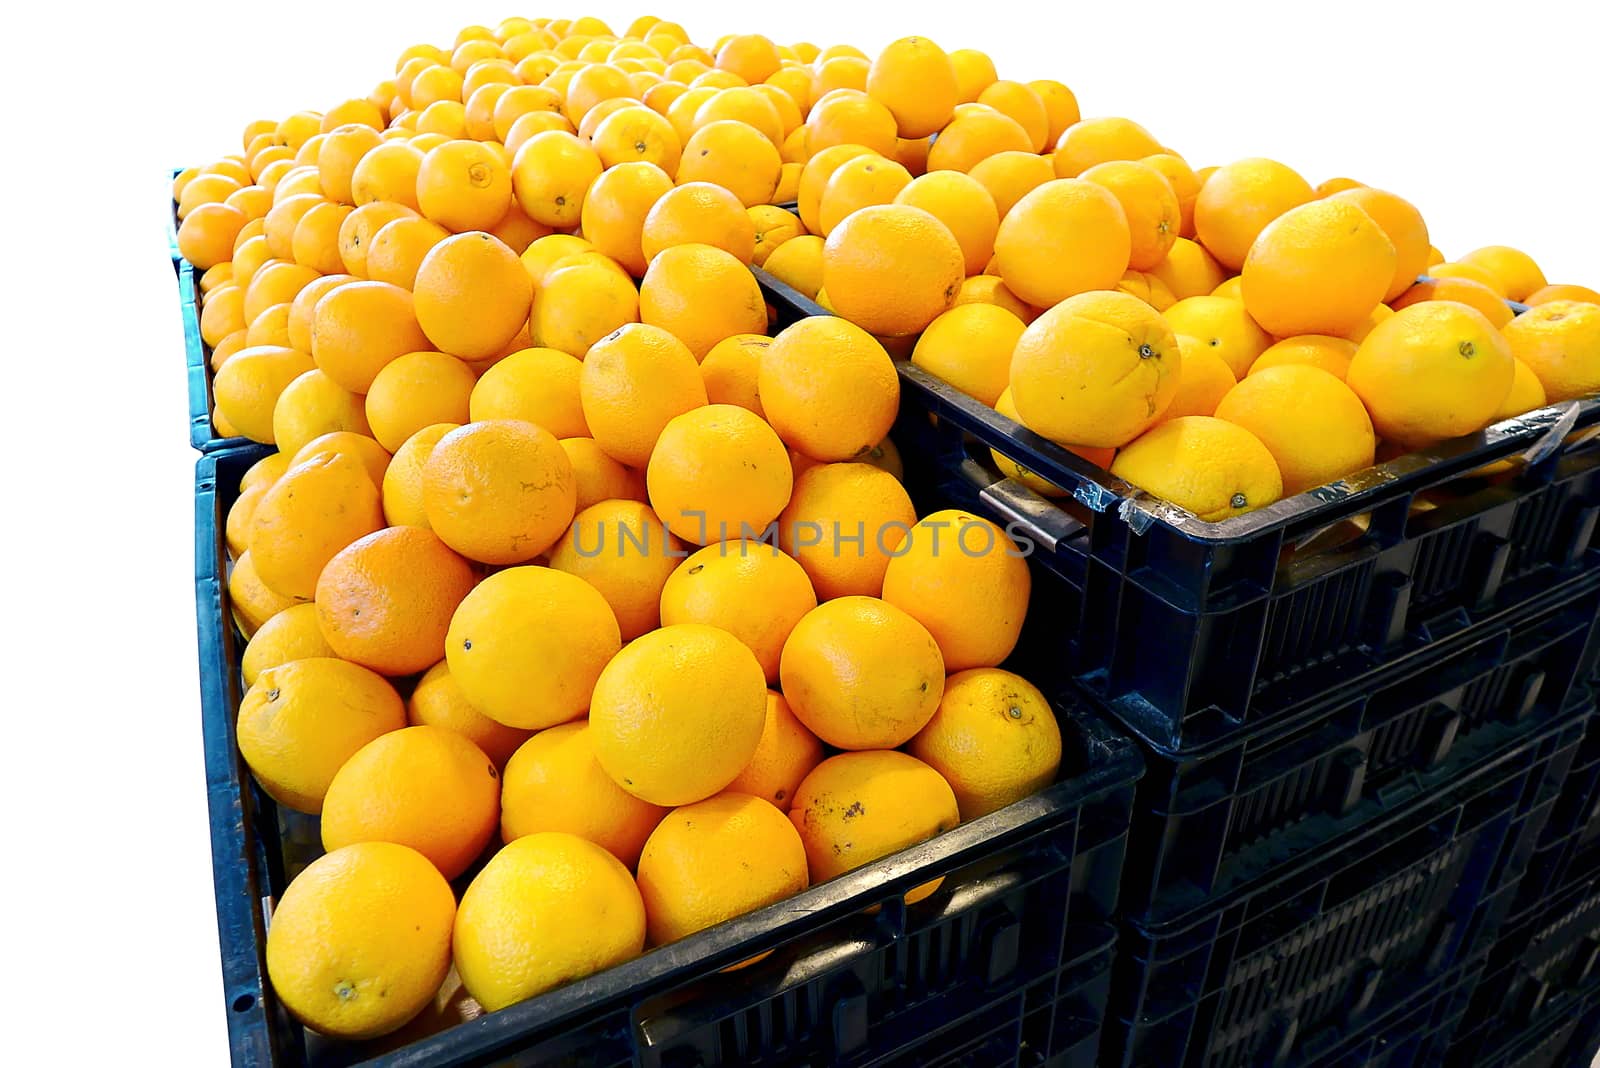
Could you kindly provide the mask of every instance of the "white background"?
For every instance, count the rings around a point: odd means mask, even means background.
[[[557,11],[491,3],[194,2],[187,4],[11,4],[0,18],[0,235],[5,251],[0,284],[0,545],[4,560],[0,709],[0,884],[7,1061],[90,1064],[95,1049],[117,1062],[212,1065],[227,1062],[200,745],[192,591],[192,475],[180,328],[164,233],[170,169],[237,151],[244,122],[366,95],[410,42],[448,43],[468,19],[492,25],[507,15],[602,15],[619,31],[641,8],[604,3]],[[1378,3],[1021,3],[1010,0],[927,4],[808,2],[771,5],[684,2],[653,12],[681,22],[704,45],[723,32],[763,32],[781,42],[852,43],[869,51],[908,33],[990,53],[1004,78],[1057,77],[1077,91],[1084,114],[1133,116],[1197,166],[1266,154],[1298,168],[1311,182],[1346,174],[1413,199],[1447,256],[1493,242],[1530,250],[1553,280],[1600,286],[1595,16],[1578,4],[1526,1],[1513,5]]]

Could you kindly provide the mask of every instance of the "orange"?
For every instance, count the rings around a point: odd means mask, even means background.
[[[781,694],[769,689],[767,700],[767,716],[756,752],[739,776],[729,785],[727,793],[752,795],[769,802],[784,812],[788,812],[799,783],[823,760],[825,753],[822,744],[796,717]]]
[[[723,249],[747,265],[752,261],[756,242],[755,223],[738,197],[723,187],[709,182],[689,182],[668,190],[654,202],[643,219],[641,262],[647,264],[666,248],[694,243]]]
[[[1422,301],[1452,300],[1472,307],[1484,315],[1495,326],[1502,329],[1513,320],[1513,312],[1501,297],[1490,288],[1466,277],[1439,277],[1414,284],[1392,302],[1393,310],[1398,310]]]
[[[235,353],[247,347],[248,336],[248,330],[237,330],[220,340],[212,351],[210,366],[214,373]],[[218,414],[213,410],[213,418]]]
[[[979,668],[951,674],[938,710],[925,728],[909,743],[908,752],[934,769],[948,783],[956,798],[961,821],[971,820],[997,810],[1034,793],[1054,781],[1062,754],[1061,731],[1049,702],[1037,688],[1021,676],[996,668]]]
[[[580,222],[583,202],[588,191],[603,170],[603,164],[597,152],[573,134],[558,130],[546,130],[528,139],[517,151],[512,170],[513,188],[516,202],[531,219],[557,229],[570,229]]]
[[[501,157],[480,142],[456,139],[441,145],[426,154],[419,169],[417,183],[418,208],[424,216],[452,231],[488,230],[503,218],[511,203],[512,189],[510,170]]]
[[[1061,443],[1120,448],[1156,422],[1175,396],[1181,372],[1181,354],[1171,329],[1158,313],[1134,297],[1118,292],[1091,292],[1067,299],[1039,316],[1018,341],[1011,361],[1010,382],[1014,402],[1028,428]]]
[[[765,418],[759,397],[758,380],[761,359],[772,339],[760,334],[737,334],[718,342],[700,363],[700,372],[710,404],[735,404]]]
[[[1500,301],[1505,299],[1502,285],[1498,277],[1481,267],[1470,263],[1449,263],[1441,262],[1429,266],[1426,271],[1426,276],[1434,280],[1451,279],[1463,279],[1478,283],[1491,291]]]
[[[470,392],[469,417],[474,421],[515,419],[535,423],[559,438],[586,437],[588,433],[579,395],[580,361],[569,354],[548,348],[531,348],[516,352],[502,359],[484,373]]]
[[[238,285],[232,283],[217,287],[205,300],[200,319],[200,330],[202,339],[207,345],[216,346],[226,337],[233,333],[247,330],[248,326],[243,310],[243,292]]]
[[[1162,422],[1120,450],[1111,467],[1111,473],[1191,513],[1206,522],[1217,522],[1268,505],[1283,496],[1282,479],[1271,453],[1252,433],[1235,424],[1208,416],[1186,416]]]
[[[319,179],[322,192],[329,200],[349,205],[356,204],[353,195],[353,174],[361,159],[369,152],[383,143],[378,131],[371,126],[362,124],[346,124],[326,132],[318,158]]]
[[[654,164],[670,176],[677,172],[683,148],[677,132],[666,118],[641,105],[628,105],[605,117],[595,129],[593,145],[603,165],[608,168],[624,163],[643,162]]]
[[[929,150],[927,161],[927,171],[951,170],[969,172],[983,160],[1002,152],[1013,151],[1030,152],[1032,143],[1026,129],[1010,116],[986,107],[981,107],[964,114],[959,114],[940,132]]]
[[[330,560],[316,583],[318,619],[323,634],[338,656],[386,675],[399,676],[418,673],[444,657],[444,638],[451,614],[477,581],[472,568],[430,532],[416,527],[398,527],[377,531],[348,545]]]
[[[792,498],[780,517],[779,540],[785,552],[795,557],[811,579],[820,601],[851,594],[879,596],[885,570],[907,531],[916,522],[915,511],[903,487],[892,473],[866,462],[818,464],[803,470],[796,480]]]
[[[1270,334],[1280,337],[1306,333],[1341,334],[1359,325],[1383,299],[1395,271],[1396,248],[1369,214],[1355,204],[1334,196],[1289,209],[1266,226],[1256,238],[1243,265],[1241,291],[1247,312]]]
[[[337,240],[342,267],[350,274],[337,276],[365,278],[368,274],[367,257],[371,244],[379,231],[390,222],[402,218],[416,218],[416,213],[403,205],[387,202],[373,202],[360,207],[346,215],[341,223]],[[308,289],[317,284],[312,282]]]
[[[696,130],[714,121],[731,120],[744,123],[756,129],[776,145],[781,145],[787,133],[777,106],[766,94],[747,86],[719,89],[698,107],[692,120],[692,127]]]
[[[1046,149],[1051,126],[1050,117],[1043,100],[1031,87],[1022,83],[1004,80],[990,81],[978,96],[976,102],[990,107],[1016,121],[1026,132],[1031,142],[1030,151],[1036,154]]]
[[[1061,82],[1048,79],[1027,82],[1028,87],[1036,93],[1045,107],[1048,120],[1048,131],[1045,145],[1054,146],[1068,127],[1078,122],[1081,116],[1077,99],[1073,91]]]
[[[1537,306],[1517,316],[1503,331],[1512,354],[1537,375],[1549,403],[1580,398],[1600,390],[1600,305],[1570,301],[1551,301]]]
[[[250,219],[242,210],[228,205],[212,203],[199,206],[188,214],[179,226],[178,243],[180,254],[198,269],[205,270],[231,259],[236,237]]]
[[[779,70],[780,58],[776,47],[771,40],[758,34],[745,34],[729,38],[716,52],[715,64],[717,68],[734,74],[749,84],[755,84],[763,81]]]
[[[1494,423],[1546,406],[1548,398],[1541,381],[1530,367],[1520,359],[1515,359],[1513,385],[1501,407],[1491,419]]]
[[[687,806],[668,814],[651,834],[639,859],[638,886],[645,905],[649,942],[664,945],[721,922],[790,897],[809,886],[807,856],[795,826],[769,800],[730,791]]]
[[[991,407],[1008,384],[1012,353],[1026,326],[1015,314],[993,304],[972,303],[955,306],[934,320],[918,339],[912,354],[912,362]]]
[[[698,181],[707,181],[728,189],[747,207],[770,202],[780,176],[782,161],[776,145],[757,129],[745,123],[732,120],[717,120],[700,127],[686,141],[675,179],[681,184]]]
[[[895,196],[894,203],[923,209],[933,215],[949,229],[962,250],[965,274],[972,275],[980,273],[991,258],[1000,217],[993,197],[985,186],[974,178],[956,171],[937,171],[915,179]]]
[[[187,216],[202,206],[209,204],[220,204],[231,194],[245,185],[237,177],[218,174],[202,174],[187,183],[179,198],[176,213],[180,221],[186,220]]]
[[[1171,247],[1165,260],[1150,270],[1150,274],[1161,281],[1176,299],[1180,300],[1194,296],[1209,295],[1226,280],[1226,273],[1204,246],[1181,236]]]
[[[661,328],[643,324],[628,324],[594,345],[583,364],[579,387],[583,414],[597,444],[617,461],[638,467],[644,467],[663,429],[674,417],[706,403],[705,389],[692,354],[683,343]]]
[[[241,673],[247,688],[252,685],[258,676],[265,670],[298,660],[314,657],[333,657],[335,653],[322,636],[317,620],[317,610],[315,604],[301,603],[282,610],[261,623],[249,640],[242,657]],[[258,496],[264,489],[259,487],[255,491]]]
[[[771,253],[761,266],[768,274],[795,289],[808,299],[815,299],[821,288],[821,279],[825,241],[817,235],[803,235],[786,242]]]
[[[441,438],[460,424],[440,423],[419,430],[404,442],[394,454],[384,473],[381,486],[383,511],[390,526],[429,527],[423,502],[422,485],[422,471],[428,456]]]
[[[927,158],[934,138],[930,137],[912,139],[898,138],[894,159],[914,177],[927,173]]]
[[[573,122],[579,123],[591,108],[605,100],[617,98],[626,98],[632,96],[632,87],[625,72],[619,68],[605,64],[592,63],[582,67],[575,72],[566,89],[565,110]]]
[[[557,349],[582,359],[596,345],[622,327],[637,323],[639,316],[639,296],[631,281],[621,269],[611,270],[580,261],[547,274],[533,299],[530,323],[532,338],[537,345]]]
[[[1215,410],[1215,417],[1248,429],[1272,454],[1281,474],[1284,495],[1292,495],[1339,479],[1373,464],[1375,444],[1371,421],[1359,398],[1340,379],[1318,368],[1301,365],[1286,365],[1253,372],[1226,394]]]
[[[1366,405],[1379,438],[1405,445],[1420,445],[1473,432],[1486,424],[1500,408],[1514,380],[1514,349],[1482,314],[1465,305],[1450,301],[1430,301],[1411,305],[1378,324],[1360,344],[1347,373],[1347,382]]]
[[[820,228],[820,204],[822,195],[835,170],[849,160],[863,156],[880,155],[858,144],[837,144],[821,150],[814,150],[802,168],[799,187],[796,192],[796,209],[807,231],[815,233]]]
[[[1179,222],[1177,230],[1179,236],[1188,238],[1194,235],[1193,213],[1200,186],[1199,179],[1186,161],[1176,154],[1162,152],[1141,158],[1139,162],[1151,167],[1167,179],[1178,199],[1179,205]]]
[[[328,787],[322,808],[321,835],[324,848],[330,852],[363,842],[387,842],[410,847],[428,859],[447,880],[462,874],[489,842],[499,820],[500,781],[497,770],[480,749],[463,736],[436,726],[410,726],[385,734],[359,749],[339,770]]]
[[[1163,317],[1173,333],[1188,335],[1209,348],[1226,362],[1237,379],[1244,378],[1254,362],[1272,343],[1272,337],[1255,322],[1242,302],[1223,297],[1209,296],[1197,296],[1181,299],[1168,308]]]
[[[912,181],[909,172],[898,163],[875,156],[861,156],[847,160],[834,171],[824,188],[818,209],[819,233],[825,237],[848,216],[862,207],[888,204]]]
[[[467,421],[470,397],[475,387],[475,376],[471,368],[454,357],[434,352],[414,352],[402,356],[389,363],[374,378],[365,400],[365,421],[371,424],[371,433],[386,450],[396,450],[415,433],[430,425],[449,422],[459,424]]]
[[[356,164],[351,177],[351,201],[358,206],[378,202],[396,203],[414,210],[418,207],[416,191],[417,179],[425,155],[417,148],[403,141],[389,141],[372,148]]]
[[[1212,415],[1223,397],[1236,385],[1237,379],[1226,361],[1211,347],[1186,334],[1175,333],[1182,359],[1177,391],[1158,422],[1190,415]]]
[[[1227,279],[1210,292],[1210,296],[1223,297],[1243,304],[1243,278],[1239,274]]]
[[[1310,334],[1286,338],[1276,342],[1263,351],[1250,366],[1248,373],[1253,374],[1272,367],[1291,365],[1304,365],[1318,368],[1344,381],[1356,349],[1356,343],[1341,337]]]
[[[372,740],[405,726],[404,707],[393,687],[380,676],[360,666],[332,658],[308,658],[263,670],[241,700],[237,724],[238,749],[264,790],[282,805],[311,814],[319,814],[330,783],[348,758]]]
[[[955,307],[970,304],[988,304],[1005,310],[1027,324],[1037,317],[1039,311],[1016,297],[997,276],[977,275],[965,279],[955,301]]]
[[[762,205],[746,209],[747,216],[751,221],[755,233],[754,246],[751,261],[755,266],[762,266],[775,250],[786,242],[804,235],[804,230],[799,218],[789,211],[772,205]]]
[[[838,89],[817,100],[806,118],[806,146],[813,156],[831,147],[842,145],[855,145],[886,158],[892,157],[897,146],[898,130],[895,117],[889,108],[864,92],[856,89]]]
[[[694,120],[700,106],[716,94],[717,88],[704,86],[687,90],[675,96],[667,106],[665,116],[673,127],[681,142],[686,142],[696,131]]]
[[[601,102],[589,110],[576,129],[580,139],[592,146],[595,132],[603,121],[618,111],[628,108],[642,106],[638,101],[627,98],[612,98]]]
[[[1585,286],[1570,284],[1554,284],[1545,286],[1528,295],[1524,303],[1534,306],[1555,301],[1576,301],[1582,303],[1600,304],[1600,293]],[[204,280],[201,287],[204,289]]]
[[[976,100],[983,90],[996,80],[997,74],[992,60],[985,53],[972,49],[957,49],[948,54],[956,75],[957,85],[957,97],[960,102],[970,102]]]
[[[577,489],[570,462],[550,431],[531,423],[514,420],[494,420],[469,424],[442,437],[429,456],[423,470],[424,504],[429,525],[448,546],[470,559],[491,564],[513,564],[531,560],[552,546],[573,520]]]
[[[286,347],[289,343],[287,327],[291,304],[280,303],[265,310],[253,320],[247,330],[243,346],[277,345]]]
[[[577,511],[581,512],[590,506],[603,500],[618,499],[647,501],[643,473],[627,467],[610,457],[589,437],[561,438],[561,444],[573,465],[578,492]]]
[[[265,585],[282,595],[302,599],[312,599],[321,570],[343,547],[384,526],[377,488],[359,461],[345,454],[324,450],[293,466],[263,496],[252,518],[249,541],[256,570]]]
[[[574,134],[576,130],[572,123],[561,114],[551,111],[537,111],[523,115],[516,120],[508,132],[504,143],[507,150],[512,154],[514,175],[515,160],[522,147],[537,134],[552,131]]]
[[[277,593],[266,586],[256,573],[250,552],[246,549],[234,562],[228,578],[228,594],[232,618],[241,634],[247,639],[251,638],[263,624],[296,604],[296,600]]]
[[[1395,194],[1365,186],[1361,186],[1332,193],[1327,199],[1356,205],[1366,212],[1387,236],[1396,251],[1396,261],[1390,283],[1383,296],[1383,301],[1391,301],[1411,286],[1419,275],[1425,273],[1431,244],[1426,224],[1416,206]]]
[[[334,431],[351,431],[361,434],[371,434],[361,396],[344,389],[321,371],[314,369],[302,373],[282,391],[273,410],[273,442],[286,454],[292,456],[313,439]]]
[[[750,650],[726,631],[699,624],[677,624],[646,634],[626,646],[602,671],[590,705],[591,742],[600,765],[626,791],[655,805],[685,805],[717,793],[736,777],[755,752],[765,721],[766,691],[762,670]]]
[[[809,98],[815,103],[831,92],[838,90],[846,90],[864,93],[871,66],[862,56],[837,56],[826,60],[821,60],[816,64]]]
[[[785,443],[817,460],[848,460],[885,438],[898,412],[899,390],[895,369],[882,345],[861,328],[834,316],[804,318],[779,333],[762,357],[758,378],[758,392],[765,415]]]
[[[202,297],[218,286],[233,281],[233,264],[230,260],[215,265],[204,272],[198,282],[198,287]]]
[[[596,678],[621,645],[616,618],[602,595],[581,578],[549,568],[525,565],[496,572],[478,584],[455,611],[446,641],[448,668],[468,700],[482,713],[506,725],[526,729],[541,729],[581,717],[589,705]]]
[[[317,269],[296,263],[276,262],[263,265],[249,280],[249,284],[244,291],[242,310],[246,322],[252,322],[270,307],[281,303],[292,302],[301,290],[319,277]]]
[[[226,516],[224,531],[226,546],[229,556],[235,558],[248,548],[249,525],[255,508],[269,486],[270,482],[241,488],[239,495],[229,508]]]
[[[534,84],[525,84],[507,88],[493,99],[490,121],[490,139],[498,139],[509,146],[510,133],[519,119],[526,115],[542,112],[560,114],[562,102],[560,96],[550,88]]]
[[[918,208],[895,204],[865,207],[852,214],[830,233],[825,244],[822,283],[838,313],[871,333],[892,336],[919,332],[951,305],[963,279],[964,254],[950,229],[928,212]]]
[[[397,1030],[429,1006],[447,977],[451,959],[451,934],[456,911],[452,891],[435,867],[413,849],[386,842],[369,842],[328,853],[314,861],[292,880],[277,902],[266,942],[266,968],[275,994],[294,1017],[321,1034],[337,1039],[369,1039]]]
[[[462,895],[453,934],[453,960],[468,993],[490,1013],[639,956],[645,940],[645,912],[635,883],[622,863],[600,846],[562,832],[541,832],[516,839],[497,852]]]
[[[213,392],[216,411],[242,435],[267,444],[273,443],[274,412],[279,397],[299,376],[312,369],[311,361],[302,353],[292,349],[270,346],[242,349],[234,353],[215,374]]]
[[[594,250],[594,246],[583,238],[568,234],[556,233],[539,238],[530,244],[520,257],[536,291],[542,286],[547,275],[568,259],[581,253]]]
[[[380,369],[402,354],[429,348],[429,340],[418,323],[411,294],[397,286],[375,280],[338,286],[317,301],[312,318],[312,355],[318,367],[345,389],[358,393],[366,393]]]
[[[1055,174],[1061,178],[1074,178],[1097,164],[1119,160],[1139,160],[1165,151],[1147,129],[1129,119],[1118,117],[1080,119],[1070,125],[1058,136],[1052,158]]]
[[[1461,262],[1480,267],[1496,279],[1502,292],[1510,299],[1519,301],[1547,285],[1544,274],[1535,261],[1524,252],[1505,246],[1485,246],[1459,257]]]
[[[1081,175],[1082,179],[1102,186],[1111,192],[1121,206],[1128,222],[1131,242],[1129,264],[1132,269],[1142,271],[1150,270],[1163,262],[1179,235],[1182,214],[1178,198],[1171,184],[1162,173],[1143,163],[1132,161],[1109,161],[1087,169]]]
[[[906,138],[922,138],[939,131],[947,125],[955,105],[961,101],[961,92],[951,58],[935,43],[924,37],[905,37],[891,43],[882,50],[869,68],[865,85],[867,94],[886,107],[895,120],[899,136]]]
[[[1270,222],[1289,210],[1313,200],[1316,194],[1298,173],[1275,160],[1251,158],[1221,166],[1202,185],[1195,204],[1195,224],[1198,240],[1224,266],[1236,271],[1242,267],[1255,239]],[[1392,274],[1395,264],[1389,261],[1388,270]]]
[[[702,548],[677,566],[661,591],[660,607],[662,624],[698,623],[718,627],[740,640],[754,653],[769,683],[777,681],[781,649],[795,625],[817,602],[809,577],[795,560],[771,544],[755,541],[731,540]]]
[[[999,215],[1002,219],[1022,197],[1054,177],[1048,159],[1029,152],[1015,151],[1002,151],[979,161],[970,170],[970,176],[984,186],[994,201]]]
[[[450,673],[448,663],[442,659],[420,677],[407,703],[407,721],[414,726],[430,726],[451,731],[470,741],[498,768],[504,768],[517,749],[532,736],[532,732],[505,726],[483,715],[468,702]]]
[[[519,84],[514,83],[490,82],[477,87],[466,100],[462,116],[464,136],[478,141],[503,140],[503,135],[497,134],[494,123],[494,112],[501,98],[513,88],[536,88]]]
[[[414,218],[402,217],[383,225],[373,237],[367,251],[366,266],[368,277],[374,281],[384,282],[408,290],[412,289],[422,261],[433,248],[449,236],[449,232],[435,223],[419,216]]]
[[[239,484],[241,492],[258,485],[265,489],[278,479],[287,470],[289,457],[279,453],[272,453],[252,464],[241,478]]]
[[[649,260],[641,246],[641,236],[648,214],[659,201],[673,190],[672,180],[660,167],[648,162],[622,163],[604,172],[593,184],[582,209],[583,231],[597,249],[620,264],[633,276],[642,276]]]
[[[351,431],[333,431],[319,435],[306,443],[289,459],[288,468],[292,469],[319,453],[331,453],[349,457],[361,465],[375,487],[382,482],[391,455],[369,436]]]
[[[607,500],[593,505],[575,517],[571,527],[550,551],[550,567],[582,578],[602,594],[613,611],[625,643],[660,625],[659,605],[661,589],[684,553],[681,543],[650,507],[633,500]]]
[[[302,217],[314,207],[329,202],[316,193],[302,193],[293,196],[279,197],[265,217],[263,235],[273,258],[287,261],[292,259],[292,243],[293,235]]]
[[[665,249],[653,257],[641,283],[639,293],[640,322],[667,330],[685,344],[697,360],[704,357],[715,344],[734,334],[764,331],[767,322],[766,305],[754,276],[738,258],[723,249],[703,244],[684,244]]]
[[[495,237],[479,231],[451,236],[430,249],[418,270],[414,286],[416,319],[434,347],[465,360],[481,360],[503,350],[528,320],[532,294],[531,283],[516,254]]]
[[[1136,297],[1156,310],[1162,312],[1176,303],[1176,299],[1163,282],[1152,274],[1129,269],[1115,287],[1120,291]]]
[[[682,539],[704,546],[734,538],[759,537],[788,503],[793,483],[790,459],[781,439],[763,419],[740,406],[719,404],[700,407],[675,417],[665,426],[650,456],[646,474],[650,501],[664,520]]]
[[[1086,290],[1112,290],[1129,266],[1131,239],[1127,217],[1116,196],[1103,186],[1079,179],[1056,179],[1031,190],[1001,221],[995,241],[995,261],[1001,278],[1018,297],[1036,306],[1049,307]],[[835,290],[824,281],[831,295]]]
[[[960,820],[959,806],[950,786],[936,770],[912,756],[896,751],[845,752],[822,762],[799,784],[789,816],[801,835],[813,881],[822,882],[909,847],[956,826]],[[941,880],[935,880],[905,895],[908,905],[937,890]]]

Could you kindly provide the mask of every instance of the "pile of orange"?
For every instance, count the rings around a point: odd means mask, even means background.
[[[245,476],[227,521],[232,615],[248,642],[237,741],[260,786],[283,805],[320,816],[325,855],[293,881],[272,919],[268,971],[286,1007],[319,1032],[360,1039],[397,1030],[434,998],[452,965],[469,994],[490,1011],[781,898],[1016,800],[1053,780],[1062,748],[1054,713],[1037,688],[999,667],[1018,641],[1030,574],[1003,530],[967,513],[915,514],[892,441],[901,357],[1202,520],[1221,520],[1367,467],[1380,447],[1410,449],[1600,387],[1600,295],[1578,286],[1550,286],[1526,254],[1493,246],[1445,263],[1409,201],[1343,178],[1314,187],[1282,163],[1257,158],[1198,170],[1129,118],[1085,118],[1062,82],[1002,80],[985,54],[908,36],[876,54],[733,34],[702,48],[678,24],[644,16],[617,33],[599,19],[515,19],[463,29],[450,48],[414,44],[367,97],[246,126],[239,152],[176,178],[179,251],[197,268],[218,432],[277,446]],[[759,266],[832,311],[777,332],[750,267]],[[1001,468],[1044,494],[1058,490],[999,456]]]

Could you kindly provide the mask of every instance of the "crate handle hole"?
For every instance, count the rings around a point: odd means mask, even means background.
[[[254,994],[250,993],[245,993],[240,995],[233,1000],[232,1005],[233,1011],[242,1013],[248,1011],[254,1007],[256,1003],[256,998]]]

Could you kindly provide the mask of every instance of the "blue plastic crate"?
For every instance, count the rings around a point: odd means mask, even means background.
[[[1398,997],[1393,1005],[1376,1008],[1376,1018],[1360,1028],[1326,1030],[1317,1041],[1307,1043],[1299,1050],[1303,1063],[1314,1068],[1408,1068],[1440,1064],[1466,1016],[1470,1001],[1484,971],[1485,961],[1481,954],[1476,960],[1460,966],[1414,992]],[[1271,1065],[1275,1062],[1264,1057],[1258,1064]]]
[[[1533,857],[1513,914],[1518,916],[1539,905],[1545,893],[1600,871],[1600,712],[1596,712],[1597,694],[1592,689],[1585,698],[1594,714]]]
[[[1583,722],[1559,719],[1435,792],[1370,822],[1331,846],[1271,866],[1195,908],[1154,913],[1124,922],[1120,938],[1103,1065],[1184,1068],[1311,1064],[1348,1034],[1365,1032],[1390,1007],[1488,949],[1515,893],[1530,842],[1553,802],[1554,790],[1581,737]]]
[[[1115,478],[907,362],[898,362],[902,406],[895,433],[910,487],[1009,525],[1031,541],[1036,582],[1053,599],[1058,663],[1151,744],[1175,751],[1195,750],[1274,718],[1307,698],[1536,596],[1564,577],[1600,567],[1596,533],[1600,506],[1600,397],[1544,408],[1221,523],[1205,523]],[[783,283],[756,272],[780,324],[827,312]],[[991,448],[1071,492],[1049,501],[994,470]],[[1509,460],[1493,474],[1482,469]]]
[[[180,262],[184,262],[177,241],[177,233],[179,222],[177,215],[178,205],[176,199],[172,199],[166,229],[170,256],[176,268]],[[182,172],[183,168],[174,168],[171,172],[171,178],[175,181],[178,175]]]
[[[211,413],[214,406],[209,348],[203,341],[200,331],[200,297],[195,267],[181,259],[175,262],[185,345],[190,417],[190,439],[194,448],[205,451],[237,447],[252,444],[246,437],[219,437],[212,423]]]
[[[552,1064],[663,1066],[685,1064],[1021,1065],[1043,1063],[1094,1066],[1107,1006],[1118,894],[1130,811],[1141,762],[1134,745],[1095,717],[1060,704],[1065,754],[1059,781],[1033,797],[789,899],[498,1013],[489,1014],[395,1048],[393,1040],[358,1045],[321,1043],[288,1018],[266,981],[264,927],[286,880],[317,851],[315,819],[278,810],[252,782],[234,744],[234,713],[240,696],[239,641],[229,621],[223,524],[242,472],[271,450],[254,446],[202,454],[196,470],[196,595],[203,719],[225,999],[235,1066]],[[901,895],[935,876],[948,876],[934,896],[907,908]],[[770,949],[773,956],[728,976],[717,970]]]
[[[1244,733],[1201,753],[1176,755],[1150,749],[1137,800],[1123,895],[1124,908],[1132,915],[1188,908],[1306,852],[1329,848],[1355,828],[1458,780],[1555,723],[1575,723],[1580,732],[1594,710],[1593,698],[1582,682],[1599,646],[1600,574],[1586,574],[1507,616],[1421,651],[1372,677],[1318,696],[1289,717]]]

